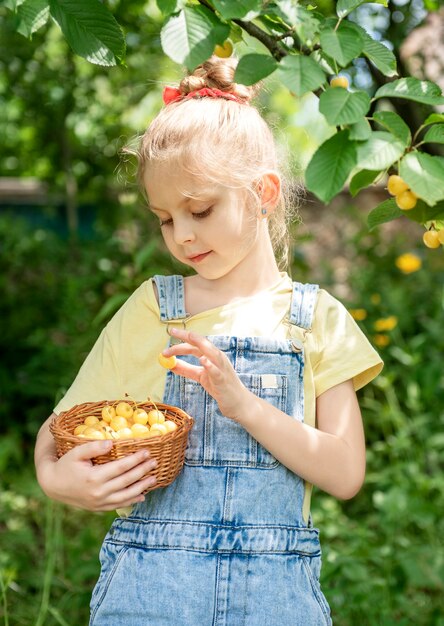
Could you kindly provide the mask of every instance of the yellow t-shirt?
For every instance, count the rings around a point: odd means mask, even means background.
[[[203,335],[256,336],[271,336],[277,339],[285,339],[289,337],[305,338],[305,367],[304,372],[305,422],[315,426],[315,398],[328,389],[352,378],[357,390],[372,380],[382,370],[382,361],[344,306],[323,289],[319,290],[311,332],[305,333],[301,328],[291,327],[286,323],[292,294],[292,281],[286,273],[282,273],[279,281],[272,287],[251,297],[240,298],[228,304],[202,312],[189,318],[186,323],[187,329]],[[57,414],[83,402],[124,398],[126,393],[136,401],[143,401],[149,397],[155,401],[162,401],[167,371],[159,365],[157,356],[168,344],[167,324],[159,320],[159,309],[151,279],[141,284],[105,327],[83,364],[70,388],[53,411]]]

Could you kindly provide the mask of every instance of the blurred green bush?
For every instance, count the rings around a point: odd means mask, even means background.
[[[323,584],[333,612],[335,626],[389,625],[444,626],[444,567],[442,503],[444,499],[444,391],[443,356],[444,260],[441,252],[424,250],[422,244],[384,230],[369,233],[358,210],[344,205],[334,217],[354,226],[344,229],[340,243],[348,270],[341,279],[347,288],[345,299],[332,269],[334,259],[319,255],[316,279],[344,301],[369,337],[379,346],[386,367],[376,381],[359,393],[368,441],[368,467],[365,487],[352,501],[340,502],[315,490],[312,511],[315,525],[320,527],[324,550]],[[138,284],[155,273],[182,272],[165,253],[152,218],[142,214],[129,202],[125,208],[125,223],[110,235],[101,229],[96,240],[70,243],[43,229],[34,230],[13,216],[0,216],[0,312],[4,325],[0,346],[5,357],[0,366],[0,412],[2,431],[0,442],[0,613],[6,625],[77,626],[87,623],[89,596],[99,569],[97,552],[113,514],[92,514],[51,503],[42,495],[34,478],[32,455],[35,433],[71,381],[103,325]],[[304,253],[312,236],[296,230],[299,241],[292,274],[301,280],[313,280],[310,264]],[[404,264],[398,259],[406,250],[415,256]],[[41,576],[29,563],[37,563]]]

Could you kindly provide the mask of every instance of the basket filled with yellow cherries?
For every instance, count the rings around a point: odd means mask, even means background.
[[[57,454],[59,458],[75,446],[94,440],[113,440],[112,448],[106,453],[93,459],[93,463],[100,464],[121,458],[142,449],[148,449],[152,458],[157,461],[157,467],[152,472],[157,480],[152,489],[168,485],[174,480],[182,469],[189,432],[194,422],[193,418],[179,408],[161,403],[156,403],[149,399],[145,402],[136,402],[127,398],[123,400],[92,402],[77,405],[55,417],[49,426],[56,443]]]

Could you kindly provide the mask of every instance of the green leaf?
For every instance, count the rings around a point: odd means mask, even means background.
[[[345,17],[359,6],[368,0],[338,0],[336,7],[336,12],[339,18],[343,18]]]
[[[371,127],[367,119],[363,117],[355,123],[349,126],[349,135],[350,139],[357,141],[364,141],[368,139],[371,135],[372,131]]]
[[[376,67],[381,73],[388,77],[396,76],[398,74],[397,67],[396,58],[392,51],[380,42],[373,39],[364,30],[363,32],[364,42],[363,53]]]
[[[410,144],[412,139],[410,129],[401,117],[393,111],[378,111],[372,116],[376,121],[404,143],[406,146]]]
[[[422,81],[416,78],[409,77],[399,79],[388,83],[379,88],[375,94],[374,99],[378,99],[384,97],[393,97],[402,98],[430,105],[439,105],[444,104],[444,98],[441,94],[441,90],[439,86],[430,81]]]
[[[403,216],[404,212],[397,206],[394,197],[386,200],[372,210],[367,217],[367,223],[370,230],[372,230],[376,227],[382,224],[393,220]]]
[[[421,224],[424,224],[430,221],[435,220],[444,219],[444,202],[439,202],[433,206],[430,206],[420,199],[418,199],[416,206],[412,209],[407,211],[403,211],[409,219],[410,219]]]
[[[436,124],[429,129],[426,133],[422,141],[426,143],[440,143],[440,144],[444,143],[444,124]]]
[[[426,119],[423,123],[423,126],[425,126],[436,123],[440,123],[444,122],[444,114],[432,113]]]
[[[364,46],[364,39],[359,29],[351,22],[345,21],[340,23],[336,29],[329,25],[322,29],[320,33],[320,41],[323,51],[338,62],[337,63],[343,67],[347,66],[350,62],[361,54]],[[330,24],[331,20],[326,23]]]
[[[303,40],[306,44],[312,41],[315,35],[319,32],[320,24],[320,20],[310,11],[304,6],[292,0],[276,0],[276,7],[267,8],[268,14],[278,15],[287,26],[285,30],[288,30],[288,25],[294,26],[295,31],[299,38]]]
[[[416,194],[428,204],[433,206],[439,201],[444,199],[444,159],[417,151],[411,152],[404,156],[400,162],[399,170],[399,174],[412,190]]]
[[[248,54],[240,58],[235,74],[234,80],[245,85],[251,85],[271,74],[277,69],[278,65],[277,61],[270,55],[265,54]]]
[[[260,14],[262,6],[262,0],[213,0],[213,4],[215,8],[220,14],[222,18],[227,20],[234,19],[243,19],[249,21],[255,18]]]
[[[186,0],[157,0],[157,5],[160,11],[165,15],[169,15],[175,13],[184,8],[186,4]]]
[[[18,26],[16,29],[19,33],[26,37],[31,37],[31,35],[45,25],[49,17],[49,0],[25,0],[17,9]]]
[[[349,187],[350,192],[353,197],[357,195],[360,190],[369,186],[376,178],[381,172],[380,171],[366,170],[362,170],[353,176],[350,182]]]
[[[311,159],[307,167],[305,174],[305,182],[308,190],[315,194],[320,200],[327,203],[336,195],[341,191],[350,173],[356,165],[356,146],[354,142],[349,139],[349,130],[342,130],[325,141],[317,150]]]
[[[322,85],[326,80],[326,76],[320,66],[311,58],[303,55],[289,54],[280,62],[277,74],[282,82],[294,93],[298,96],[301,96],[308,92],[316,89]]]
[[[112,66],[122,61],[125,51],[125,41],[121,28],[109,10],[98,0],[49,0],[51,17],[57,22],[73,51],[80,56],[95,64],[105,66]]]
[[[14,12],[16,12],[18,7],[26,0],[4,0],[4,5],[10,10]]]
[[[229,34],[229,26],[224,24],[210,11],[202,6],[185,7],[179,14],[169,17],[161,31],[161,43],[164,51],[175,63],[184,64],[188,69],[192,69],[210,57],[216,44],[222,44]]]
[[[362,91],[351,92],[344,88],[338,87],[329,87],[321,94],[319,102],[319,110],[331,125],[353,124],[363,117],[369,109],[370,105],[370,98],[366,92]]]
[[[383,131],[376,131],[371,134],[370,138],[366,141],[358,144],[358,165],[359,169],[379,170],[383,170],[387,168],[399,159],[403,154],[406,148],[405,144],[391,134]]]

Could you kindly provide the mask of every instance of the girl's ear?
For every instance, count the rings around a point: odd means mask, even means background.
[[[273,212],[279,200],[281,191],[281,181],[279,175],[274,172],[266,172],[259,181],[257,187],[257,191],[261,201],[260,209],[261,217],[266,217]]]

